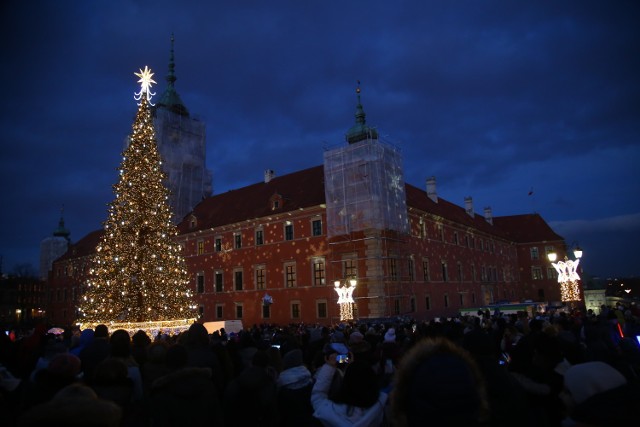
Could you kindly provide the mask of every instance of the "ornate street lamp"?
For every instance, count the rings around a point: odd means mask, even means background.
[[[563,261],[556,262],[557,258],[557,254],[553,252],[548,253],[548,258],[552,265],[556,270],[558,274],[558,283],[560,284],[561,300],[564,302],[580,301],[580,296],[579,283],[580,277],[577,271],[579,263],[583,253],[580,247],[576,246],[573,252],[574,254],[575,260],[570,260],[565,256]]]
[[[337,302],[340,307],[340,321],[348,321],[353,320],[353,307],[354,301],[352,295],[356,287],[357,281],[353,278],[348,280],[343,284],[338,280],[334,281],[335,289],[338,295],[338,302]]]

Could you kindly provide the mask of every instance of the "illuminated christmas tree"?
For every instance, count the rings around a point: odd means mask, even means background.
[[[111,329],[144,330],[154,333],[160,330],[175,332],[187,329],[197,316],[191,293],[188,287],[188,277],[180,245],[173,240],[177,231],[171,220],[172,215],[168,202],[169,192],[163,184],[164,174],[161,169],[161,160],[157,147],[150,106],[153,94],[150,90],[153,83],[151,70],[146,67],[135,76],[140,77],[141,89],[134,98],[140,101],[128,147],[124,150],[119,179],[114,186],[115,199],[109,207],[109,215],[104,224],[104,233],[95,254],[79,309],[80,317],[78,321],[82,328],[92,327],[101,323],[107,324]]]

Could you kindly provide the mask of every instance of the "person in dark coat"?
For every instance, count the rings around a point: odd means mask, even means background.
[[[321,425],[318,420],[313,417],[313,408],[311,404],[311,393],[314,382],[311,373],[303,363],[303,352],[299,349],[293,349],[285,354],[283,358],[283,369],[278,378],[277,383],[278,393],[277,397],[278,401],[278,410],[280,418],[280,425],[284,427],[293,427]]]
[[[146,363],[141,367],[141,371],[144,395],[147,396],[150,394],[152,384],[159,378],[169,373],[170,371],[166,364],[166,354],[170,346],[170,344],[165,341],[154,341],[149,347],[147,351]]]
[[[81,352],[89,343],[93,341],[94,337],[94,330],[89,328],[83,330],[80,334],[79,340],[77,345],[69,350],[69,353],[79,357]]]
[[[499,358],[492,338],[488,332],[480,328],[475,328],[465,334],[463,340],[463,346],[471,355],[476,362],[486,381],[487,396],[490,408],[489,418],[487,424],[493,427],[509,427],[513,425],[513,420],[531,411],[525,390],[508,371],[507,361]]]
[[[194,367],[210,368],[212,380],[216,386],[221,395],[225,386],[224,382],[225,376],[219,360],[210,343],[208,332],[204,325],[197,323],[193,323],[188,330],[184,344],[188,354],[188,358],[187,365]]]
[[[107,358],[110,354],[109,334],[107,325],[102,324],[95,327],[92,341],[85,346],[80,352],[79,357],[82,363],[82,369],[84,379],[89,379],[93,376],[93,371],[98,364]]]
[[[276,383],[273,377],[269,373],[269,359],[267,353],[259,349],[254,355],[251,361],[251,365],[245,368],[238,377],[231,381],[225,392],[224,398],[225,420],[227,427],[238,427],[251,426],[256,427],[279,426]]]
[[[211,379],[211,369],[207,367],[195,367],[187,365],[188,355],[187,349],[182,344],[175,344],[168,349],[166,355],[166,362],[170,372],[154,381],[151,387],[150,405],[151,425],[155,427],[186,426],[192,427],[207,426],[222,426],[224,421],[222,404],[217,389]]]
[[[139,330],[131,337],[131,354],[140,368],[143,366],[147,359],[147,349],[151,343],[151,339],[144,330]]]
[[[24,427],[58,426],[75,427],[120,427],[122,415],[120,408],[113,403],[98,398],[94,391],[86,385],[75,383],[60,390],[50,401],[37,406],[20,418],[17,426]]]
[[[44,403],[52,399],[56,393],[68,385],[79,382],[78,374],[79,376],[81,362],[77,357],[68,353],[60,353],[53,358],[46,369],[42,369],[35,374],[33,381],[29,381],[24,390],[24,397],[22,400],[22,411],[27,410],[34,405]]]

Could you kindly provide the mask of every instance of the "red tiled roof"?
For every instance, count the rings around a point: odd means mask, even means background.
[[[268,183],[262,182],[209,197],[197,205],[192,212],[177,226],[179,234],[241,222],[247,220],[319,205],[325,203],[324,180],[324,167],[320,165],[271,179]],[[427,196],[426,191],[409,184],[405,184],[407,206],[438,216],[462,225],[520,243],[565,240],[554,232],[539,214],[531,214],[493,217],[493,225],[489,224],[483,216],[476,214],[472,217],[466,213],[464,208],[441,198],[436,203]],[[75,244],[59,259],[76,258],[94,253],[104,230],[97,230],[88,234]],[[282,202],[280,207],[273,211],[270,200],[276,194],[281,196]],[[190,228],[190,217],[192,213],[197,219],[196,228]]]
[[[511,239],[518,243],[523,243],[547,241],[562,241],[565,239],[554,232],[542,217],[538,214],[522,214],[524,215],[503,216],[494,218],[494,224],[507,232]]]
[[[418,188],[407,183],[405,186],[408,207],[412,207],[457,223],[463,225],[469,226],[481,231],[505,238],[510,238],[500,227],[496,227],[494,217],[494,225],[489,224],[483,215],[474,214],[472,218],[464,208],[439,197],[437,203],[432,200],[427,196],[426,191]]]
[[[73,259],[94,254],[97,246],[105,230],[101,229],[90,232],[77,242],[70,245],[66,253],[55,261],[70,259]]]
[[[195,207],[191,214],[187,215],[178,226],[178,234],[240,222],[249,219],[258,218],[308,207],[320,205],[325,202],[324,181],[324,171],[323,166],[318,166],[273,178],[268,183],[262,182],[238,189],[212,196],[204,200]],[[282,196],[282,202],[279,208],[272,210],[270,199],[275,194]],[[195,228],[190,228],[190,215],[194,215],[197,221]]]
[[[241,222],[247,220],[319,205],[325,203],[324,180],[324,167],[321,165],[273,178],[269,183],[261,182],[207,198],[197,205],[191,213],[197,219],[195,228],[190,228],[190,214],[178,226],[179,234]],[[537,215],[523,215],[493,218],[494,224],[488,223],[483,215],[474,214],[472,218],[464,208],[441,198],[436,203],[427,196],[426,191],[405,183],[407,206],[440,216],[448,220],[500,237],[521,242],[530,238],[536,241],[545,240],[563,240]],[[276,194],[281,196],[283,201],[278,209],[272,210],[270,199]]]

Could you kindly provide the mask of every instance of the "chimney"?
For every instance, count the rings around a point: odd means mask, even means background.
[[[484,215],[485,219],[489,224],[493,225],[493,221],[492,208],[490,207],[485,207],[484,210]]]
[[[275,176],[275,172],[273,170],[267,169],[264,173],[264,181],[265,183],[269,183]]]
[[[438,203],[438,198],[436,188],[436,179],[434,175],[426,180],[426,189],[427,195],[430,199],[436,203]]]
[[[471,196],[468,196],[464,198],[465,206],[465,210],[467,214],[473,218],[474,217],[473,200]]]

